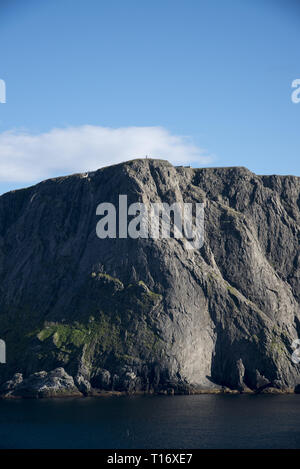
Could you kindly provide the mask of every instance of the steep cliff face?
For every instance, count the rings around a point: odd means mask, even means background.
[[[243,168],[222,168],[200,169],[175,167],[163,160],[136,160],[101,169],[96,172],[48,180],[28,189],[10,192],[0,197],[0,337],[7,342],[7,365],[0,365],[0,381],[4,382],[17,372],[27,376],[32,373],[62,367],[73,377],[78,388],[84,391],[89,390],[89,382],[94,388],[136,391],[167,390],[182,392],[192,389],[218,389],[223,386],[234,389],[293,388],[300,383],[300,366],[291,361],[292,341],[300,335],[300,195],[300,178],[289,176],[258,176]],[[99,239],[96,234],[96,208],[100,202],[110,202],[117,206],[119,194],[127,194],[129,202],[205,202],[205,243],[200,249],[188,250],[180,239]]]

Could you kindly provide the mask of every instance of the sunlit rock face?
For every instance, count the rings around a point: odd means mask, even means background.
[[[217,391],[225,387],[242,391],[272,389],[294,389],[300,382],[300,365],[292,361],[292,343],[300,334],[300,247],[300,178],[289,176],[258,176],[243,168],[220,168],[198,169],[173,166],[166,161],[146,159],[132,161],[93,172],[48,180],[28,189],[10,192],[0,197],[0,336],[6,343],[6,364],[0,364],[0,382],[6,382],[16,373],[22,373],[24,379],[33,373],[63,368],[84,395],[95,389],[135,392],[166,392]],[[116,238],[98,239],[96,228],[99,218],[95,211],[100,203],[109,202],[118,207],[120,193],[128,195],[128,204],[142,202],[147,206],[152,203],[204,203],[204,245],[198,249],[187,249],[184,239]]]

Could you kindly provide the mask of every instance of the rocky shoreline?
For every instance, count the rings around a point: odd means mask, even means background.
[[[191,387],[179,391],[172,388],[147,391],[139,391],[135,392],[97,389],[92,388],[88,382],[85,383],[85,389],[83,389],[81,381],[67,374],[64,368],[60,367],[49,372],[43,371],[31,374],[28,378],[23,378],[22,373],[16,373],[13,378],[2,385],[0,389],[0,399],[45,398],[94,397],[129,396],[130,395],[164,395],[168,396],[177,395],[216,394],[295,394],[300,394],[300,387],[299,385],[294,388],[289,388],[281,389],[270,386],[263,387],[255,391],[248,388],[240,389],[231,389],[225,386],[209,389],[198,389]]]

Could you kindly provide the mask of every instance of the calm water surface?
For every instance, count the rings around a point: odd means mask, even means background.
[[[196,396],[152,396],[69,399],[0,401],[0,448],[150,448],[300,448],[300,395],[273,396],[265,395],[200,395]]]

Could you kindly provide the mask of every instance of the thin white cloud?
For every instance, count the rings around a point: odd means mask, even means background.
[[[201,165],[210,163],[213,159],[197,146],[192,143],[189,138],[180,136],[174,135],[162,127],[133,127],[113,128],[85,125],[85,126],[54,129],[47,133],[36,135],[24,132],[12,131],[6,131],[0,134],[0,181],[7,182],[29,183],[50,177],[77,172],[82,172],[95,170],[101,167],[148,155],[152,158],[159,158],[168,160],[175,165],[194,164]]]

